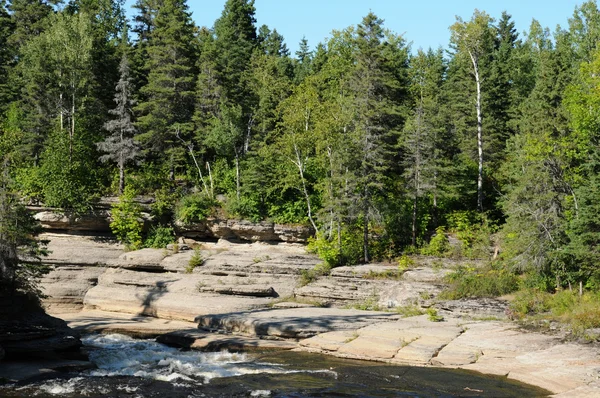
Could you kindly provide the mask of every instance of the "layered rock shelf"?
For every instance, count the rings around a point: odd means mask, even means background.
[[[146,249],[124,253],[122,247],[109,239],[96,236],[48,234],[41,237],[50,240],[51,256],[45,260],[54,269],[44,278],[43,286],[49,296],[44,302],[51,313],[66,320],[69,325],[82,332],[124,333],[139,337],[156,337],[162,342],[180,347],[204,350],[230,349],[235,350],[289,349],[321,353],[340,357],[411,365],[462,368],[508,377],[545,388],[561,397],[593,396],[600,392],[600,351],[595,347],[563,342],[557,337],[522,331],[505,317],[506,302],[498,299],[441,301],[436,298],[443,287],[443,278],[457,262],[416,257],[410,269],[400,269],[394,263],[335,268],[328,276],[313,278],[305,277],[320,261],[297,243],[235,243],[222,239],[216,242],[200,242],[185,238],[168,249]],[[443,321],[434,323],[425,315],[402,318],[400,308],[423,308],[434,307]],[[376,312],[351,308],[379,308]],[[196,257],[196,267],[190,267],[191,257]]]
[[[303,225],[278,224],[273,222],[252,222],[247,220],[227,219],[211,217],[201,222],[193,223],[183,223],[179,222],[175,225],[178,235],[188,238],[203,240],[215,240],[222,239],[246,242],[273,242],[306,243],[309,237],[314,236],[314,231],[310,227]],[[112,220],[111,206],[118,202],[118,197],[105,197],[100,200],[88,214],[79,215],[64,212],[58,209],[39,206],[28,206],[34,217],[46,231],[73,234],[84,234],[111,235],[110,224]],[[149,209],[154,199],[147,197],[139,197],[135,199],[143,210],[141,214],[145,230],[149,229],[153,222]]]

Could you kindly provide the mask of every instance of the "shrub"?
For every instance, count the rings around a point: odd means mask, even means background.
[[[199,222],[209,217],[213,208],[217,204],[215,200],[205,195],[195,193],[197,194],[186,195],[179,200],[177,204],[175,213],[177,220],[187,223]]]
[[[421,249],[421,253],[425,255],[436,256],[441,257],[445,255],[449,252],[450,248],[449,242],[447,237],[445,233],[445,229],[442,225],[436,229],[436,232],[431,239],[428,245]]]
[[[447,216],[448,226],[449,230],[455,232],[457,237],[461,243],[460,251],[454,254],[470,258],[490,258],[491,236],[497,228],[491,224],[486,216],[474,211],[456,211]]]
[[[444,320],[444,318],[438,314],[438,312],[436,308],[430,307],[431,308],[427,308],[426,312],[428,316],[429,321],[434,322],[440,322]]]
[[[164,248],[168,245],[174,242],[175,233],[171,227],[161,226],[157,226],[152,228],[147,237],[145,243],[145,247],[152,248]]]
[[[187,265],[185,269],[186,273],[192,273],[195,268],[200,266],[204,263],[205,259],[203,257],[200,249],[194,249],[194,252]]]
[[[315,281],[321,276],[328,275],[331,270],[331,267],[324,263],[321,263],[316,265],[313,269],[307,270],[301,270],[300,275],[299,286],[305,286]]]
[[[120,242],[126,245],[128,250],[136,250],[142,247],[142,231],[143,223],[141,217],[141,208],[139,204],[134,201],[135,194],[133,190],[126,188],[124,194],[119,197],[119,202],[112,206],[112,221],[110,225],[111,230]]]
[[[446,299],[456,299],[474,297],[496,297],[516,291],[519,286],[519,277],[509,270],[502,266],[490,265],[485,267],[467,266],[460,265],[456,270],[446,276],[445,281],[450,285],[440,296]]]
[[[361,262],[363,253],[362,242],[362,237],[357,233],[353,233],[353,231],[343,230],[341,237],[342,242],[340,248],[337,239],[331,240],[320,234],[315,238],[309,238],[307,247],[307,251],[314,253],[330,267],[335,267],[343,265],[354,265]]]
[[[514,319],[526,320],[528,318],[559,321],[568,326],[575,336],[597,338],[597,336],[586,336],[586,330],[600,327],[600,294],[587,292],[580,296],[577,292],[566,290],[560,291],[554,294],[536,289],[526,289],[519,292],[511,303],[509,310],[509,316]]]

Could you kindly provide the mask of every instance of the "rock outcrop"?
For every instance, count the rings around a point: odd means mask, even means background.
[[[296,225],[276,224],[268,221],[256,222],[234,219],[224,219],[212,217],[201,222],[195,223],[177,223],[176,227],[179,235],[187,238],[205,240],[215,240],[222,239],[249,242],[273,242],[306,243],[309,237],[314,235],[312,228],[302,225]],[[39,206],[28,206],[28,208],[46,231],[73,234],[111,235],[110,224],[112,220],[111,208],[119,199],[115,197],[106,197],[94,205],[94,209],[86,214],[72,214],[58,209]],[[147,231],[154,222],[150,213],[153,198],[139,197],[135,200],[143,210],[141,215],[144,222],[144,227]]]
[[[306,243],[309,237],[313,236],[314,232],[310,227],[301,225],[289,225],[277,224],[265,221],[256,223],[244,220],[209,218],[203,222],[191,224],[177,223],[178,233],[186,238],[199,239],[221,239],[256,242],[257,241],[270,242]]]
[[[81,345],[79,335],[69,328],[63,320],[47,315],[37,302],[25,296],[17,294],[13,295],[4,293],[0,298],[3,304],[0,310],[0,345],[2,356],[8,359],[28,357],[39,358],[50,358],[59,357],[61,352],[72,351],[77,351]]]

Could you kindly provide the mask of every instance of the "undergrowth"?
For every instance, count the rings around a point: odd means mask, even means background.
[[[496,297],[514,292],[519,289],[519,276],[505,267],[493,263],[482,267],[478,267],[473,265],[459,265],[454,271],[450,273],[444,278],[448,286],[440,295],[441,299],[454,299],[484,297]]]
[[[578,292],[566,290],[550,293],[536,289],[526,289],[518,292],[510,305],[508,314],[511,319],[519,320],[526,323],[543,320],[559,322],[568,327],[576,337],[584,337],[596,339],[599,337],[590,335],[590,329],[600,328],[600,293],[585,292],[580,296]]]

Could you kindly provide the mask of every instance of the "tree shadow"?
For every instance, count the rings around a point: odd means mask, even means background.
[[[167,281],[157,281],[153,287],[144,295],[136,294],[136,298],[140,300],[143,307],[141,311],[137,315],[139,316],[133,319],[137,318],[141,320],[140,316],[143,317],[153,317],[157,318],[157,311],[155,305],[155,303],[157,300],[168,292],[168,283],[174,282],[177,280],[171,280]]]

